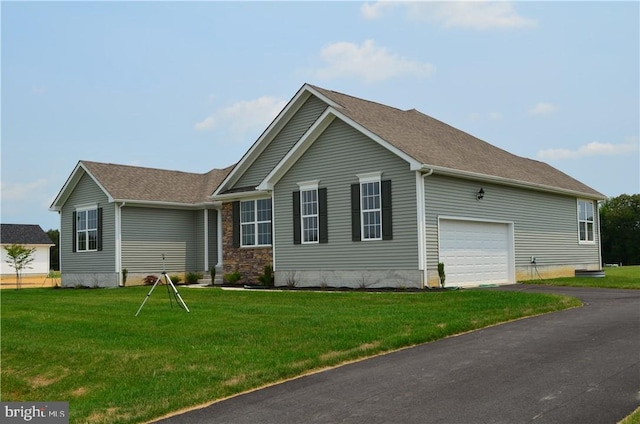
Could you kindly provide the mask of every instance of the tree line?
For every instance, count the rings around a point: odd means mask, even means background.
[[[623,194],[604,201],[599,209],[601,228],[601,244],[603,260],[606,264],[640,265],[640,194],[627,195]]]

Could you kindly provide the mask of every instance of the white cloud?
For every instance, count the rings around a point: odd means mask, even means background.
[[[47,186],[47,179],[39,179],[35,181],[22,183],[2,182],[1,185],[1,192],[2,202],[24,200],[33,197],[35,191],[39,191],[40,192],[45,190]]]
[[[267,127],[277,115],[286,105],[286,100],[269,96],[263,96],[254,100],[240,101],[222,109],[218,110],[203,120],[195,124],[194,128],[199,131],[209,130],[223,128],[236,134],[244,134],[250,131]]]
[[[322,49],[320,56],[327,66],[316,71],[317,77],[325,79],[329,79],[345,77],[352,77],[361,78],[368,83],[385,80],[390,78],[404,76],[426,77],[431,75],[436,70],[432,64],[413,61],[401,56],[388,52],[385,48],[376,46],[374,40],[366,40],[360,45],[347,42],[337,42]]]
[[[552,113],[558,110],[558,108],[556,105],[549,103],[542,102],[538,102],[534,107],[529,110],[529,114],[534,115],[543,115]]]
[[[470,115],[470,120],[474,122],[489,120],[493,121],[502,120],[503,116],[502,112],[498,112],[494,111],[489,113],[484,114],[476,112],[472,112]]]
[[[559,148],[547,149],[538,151],[537,156],[544,160],[561,160],[595,156],[614,156],[626,154],[633,152],[638,151],[638,144],[637,140],[635,142],[631,141],[632,142],[618,144],[593,142],[581,146],[574,150]]]
[[[384,1],[377,1],[372,3],[364,3],[361,7],[361,12],[364,18],[369,20],[381,18],[386,11],[396,7],[396,6],[401,4],[400,2]]]
[[[405,7],[408,18],[414,20],[435,22],[446,28],[465,28],[479,30],[532,28],[538,25],[534,19],[525,18],[519,15],[511,2],[482,1],[476,0],[474,1],[464,1],[428,2],[380,1],[372,3],[365,3],[361,8],[361,14],[366,19],[378,19],[394,8]]]
[[[32,93],[38,95],[46,94],[48,90],[47,87],[38,85],[32,85],[31,90]]]

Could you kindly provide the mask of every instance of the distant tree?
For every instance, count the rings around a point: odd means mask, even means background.
[[[604,263],[621,263],[624,265],[635,265],[640,264],[640,194],[627,195],[626,193],[622,195],[608,199],[600,207],[600,217],[602,232],[602,252]]]
[[[28,248],[22,245],[17,244],[13,244],[9,246],[3,246],[9,259],[5,261],[16,270],[16,289],[21,288],[21,284],[22,272],[24,268],[30,268],[29,264],[34,260],[33,255],[35,248]]]
[[[59,271],[59,230],[55,229],[51,229],[47,231],[47,234],[52,241],[53,241],[54,245],[50,250],[50,267],[54,270]]]

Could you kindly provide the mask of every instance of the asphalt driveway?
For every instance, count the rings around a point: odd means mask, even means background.
[[[616,423],[640,405],[640,291],[515,285],[499,289],[566,294],[577,297],[585,303],[583,307],[516,321],[376,357],[300,378],[215,403],[210,406],[158,421],[166,424],[231,423],[272,424],[301,423],[453,423],[457,424],[472,423]]]

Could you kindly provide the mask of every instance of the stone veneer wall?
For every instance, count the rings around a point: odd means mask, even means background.
[[[273,260],[272,247],[257,247],[253,248],[249,247],[237,248],[233,247],[233,235],[232,202],[222,204],[222,219],[223,235],[222,239],[223,257],[223,276],[238,270],[242,276],[240,283],[245,284],[259,284],[258,277],[263,274],[265,265],[269,265],[273,266]]]

